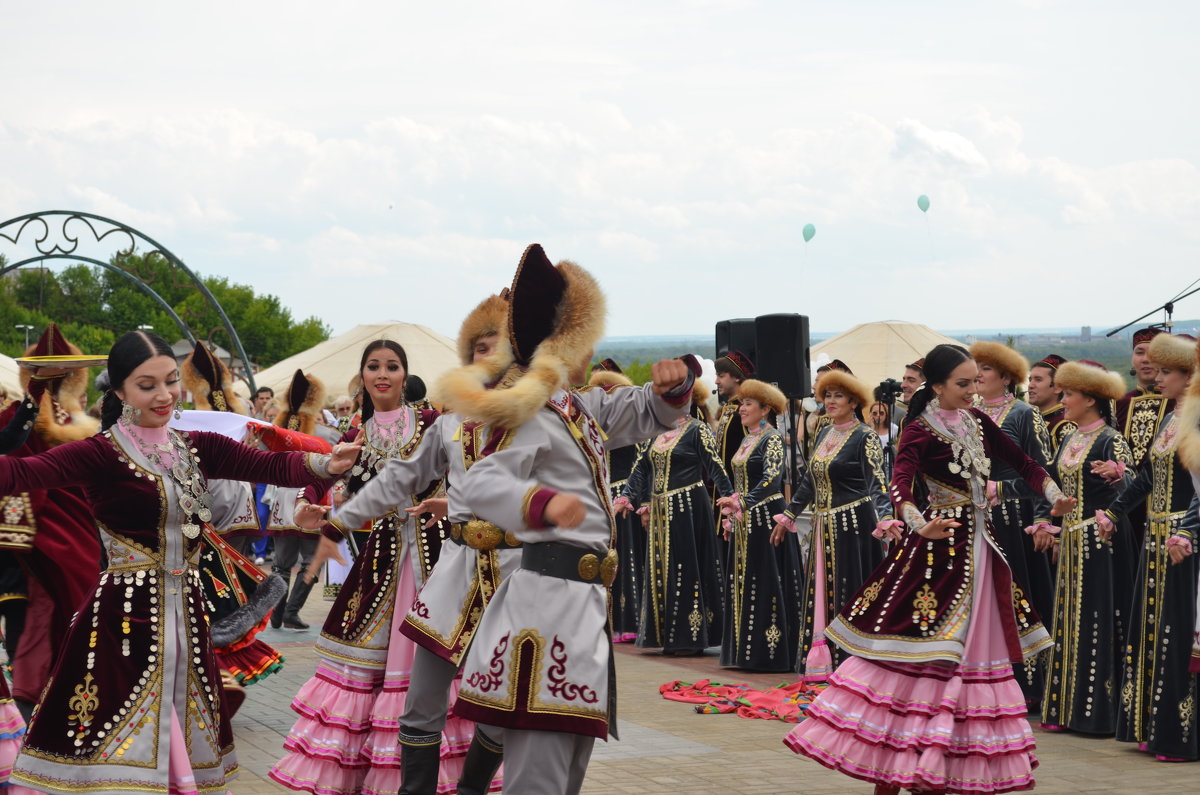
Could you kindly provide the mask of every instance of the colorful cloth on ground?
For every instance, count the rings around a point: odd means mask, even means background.
[[[735,713],[742,718],[776,720],[797,724],[804,716],[809,706],[826,686],[809,684],[799,681],[764,690],[756,690],[746,683],[726,684],[703,679],[693,683],[676,680],[660,686],[660,692],[665,699],[696,704],[694,711],[700,714],[720,714]]]

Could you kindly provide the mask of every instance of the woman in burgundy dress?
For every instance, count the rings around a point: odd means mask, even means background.
[[[1033,787],[1034,743],[1022,692],[1013,677],[1012,663],[1044,650],[1052,642],[994,539],[988,517],[986,488],[993,458],[1007,463],[1053,504],[1056,516],[1068,511],[1075,501],[1064,497],[1047,473],[1030,459],[981,412],[971,407],[978,368],[964,348],[939,344],[925,358],[926,385],[913,396],[891,484],[892,501],[907,530],[893,530],[896,542],[883,562],[825,630],[826,638],[853,655],[830,676],[830,686],[811,705],[807,717],[784,741],[793,750],[852,777],[876,783],[876,793],[896,793],[901,788],[932,792],[1003,792]],[[922,483],[929,497],[922,511],[915,493]]]
[[[202,526],[210,520],[215,506],[206,481],[221,478],[301,487],[324,482],[352,465],[358,445],[343,445],[331,456],[257,452],[214,433],[173,431],[166,426],[180,397],[179,372],[169,344],[155,335],[135,331],[120,337],[108,355],[112,388],[104,398],[102,433],[27,458],[0,457],[0,495],[40,487],[80,486],[95,515],[108,566],[73,621],[14,770],[12,793],[144,792],[185,793],[224,791],[237,765],[219,667],[213,650],[197,565]]]

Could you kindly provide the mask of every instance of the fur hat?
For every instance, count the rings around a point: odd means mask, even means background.
[[[1196,340],[1186,335],[1174,335],[1163,333],[1155,336],[1151,341],[1147,354],[1152,362],[1162,367],[1184,370],[1191,370],[1194,364]]]
[[[1056,389],[1078,391],[1098,399],[1117,400],[1126,392],[1125,382],[1120,375],[1108,370],[1098,363],[1087,360],[1064,362],[1057,370],[1055,382]]]
[[[858,378],[847,372],[832,369],[824,372],[817,378],[813,393],[816,399],[823,402],[825,392],[838,390],[843,392],[854,400],[860,410],[867,410],[873,401],[871,389]]]
[[[503,335],[507,327],[509,306],[507,299],[507,288],[501,294],[489,296],[477,305],[463,321],[457,339],[457,348],[461,366],[469,366],[473,361],[475,343],[481,338],[492,334]]]
[[[1155,326],[1150,326],[1136,331],[1132,334],[1131,341],[1131,346],[1136,348],[1138,345],[1152,341],[1157,336],[1163,333],[1165,329]]]
[[[727,372],[738,378],[745,379],[753,378],[755,372],[753,360],[741,350],[730,350],[714,362],[716,373]]]
[[[86,414],[85,400],[89,375],[88,368],[78,368],[50,380],[40,400],[38,414],[34,422],[34,429],[42,440],[51,447],[93,436],[100,429],[100,423],[94,418]],[[26,350],[25,356],[80,355],[82,351],[66,339],[55,323],[49,323],[36,343]],[[21,367],[18,376],[23,389],[27,392],[32,371]],[[64,422],[60,413],[55,410],[56,400],[59,408],[70,418]]]
[[[1027,379],[1030,365],[1026,358],[1013,349],[1001,343],[990,341],[978,341],[971,346],[969,350],[971,356],[978,362],[982,364],[987,364],[1012,379],[1014,386],[1022,383]]]
[[[633,386],[632,380],[624,374],[603,369],[594,368],[591,373],[588,380],[589,385],[604,388],[609,388],[621,386]]]
[[[83,411],[89,379],[89,370],[85,368],[76,368],[61,376],[51,379],[47,386],[46,393],[52,393],[62,406],[70,411]],[[24,356],[81,355],[82,351],[66,339],[56,323],[49,323],[37,341],[26,349]],[[19,368],[18,377],[23,390],[27,392],[32,371],[25,368]]]
[[[196,409],[205,410],[228,411],[241,414],[247,414],[245,402],[236,396],[233,389],[232,376],[227,366],[216,357],[203,341],[198,340],[192,351],[181,365],[181,378],[184,388],[192,394]]]
[[[1177,447],[1179,458],[1186,468],[1194,472],[1200,471],[1200,378],[1192,377],[1184,398],[1176,408],[1179,429]],[[1194,345],[1194,367],[1200,368],[1200,341]]]
[[[617,362],[611,358],[606,358],[593,365],[593,373],[597,370],[603,370],[619,374],[623,374],[623,370]]]
[[[741,383],[737,397],[743,400],[748,398],[756,401],[780,414],[786,410],[786,399],[784,395],[777,387],[759,380],[750,379]]]
[[[315,376],[307,376],[298,368],[287,390],[286,404],[276,417],[274,424],[283,428],[311,435],[316,427],[318,417],[325,403],[325,386]]]
[[[516,428],[534,415],[558,389],[567,386],[570,372],[581,365],[603,335],[607,301],[594,277],[580,266],[567,260],[552,264],[539,244],[531,244],[524,252],[510,289],[507,331],[495,352],[481,362],[452,370],[440,379],[433,397],[450,411],[503,428]]]

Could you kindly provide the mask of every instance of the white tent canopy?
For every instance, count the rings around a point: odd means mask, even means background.
[[[862,324],[811,347],[810,360],[814,371],[822,364],[833,359],[839,359],[848,365],[855,375],[872,388],[887,378],[901,379],[906,365],[922,357],[938,344],[962,344],[958,341],[921,324],[902,321],[882,321]]]
[[[422,325],[397,322],[379,324],[361,325],[282,361],[257,373],[255,379],[257,385],[271,387],[278,395],[287,388],[297,369],[318,378],[325,386],[329,401],[345,392],[350,381],[357,373],[363,349],[369,342],[379,339],[393,340],[404,348],[408,359],[410,372],[421,377],[429,388],[443,373],[459,365],[455,341]],[[236,392],[245,392],[244,383],[239,382]]]

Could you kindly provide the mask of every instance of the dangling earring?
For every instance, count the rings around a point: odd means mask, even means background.
[[[182,417],[182,411],[179,407],[179,405],[177,402],[173,412],[173,416],[175,420],[180,420]]]
[[[929,401],[929,405],[936,411],[940,410],[941,408],[940,396],[936,395]]]
[[[759,424],[761,428],[763,428],[767,427],[767,422],[764,420],[760,420]]]
[[[122,401],[121,418],[126,424],[133,424],[138,412],[132,405]]]

